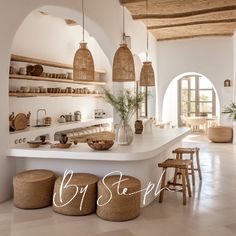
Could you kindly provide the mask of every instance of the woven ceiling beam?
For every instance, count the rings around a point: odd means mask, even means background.
[[[195,11],[179,13],[167,14],[144,14],[134,15],[132,16],[134,20],[151,19],[162,19],[175,18],[192,17],[190,16],[205,15],[211,13],[222,12],[236,10],[236,5],[231,5],[233,6],[227,6],[214,8],[199,10],[195,10]]]
[[[227,23],[231,23],[236,22],[236,19],[224,19],[222,20],[209,20],[203,21],[189,22],[178,24],[165,25],[157,26],[149,26],[148,29],[151,30],[167,28],[178,27],[184,26],[199,25],[210,24],[214,24],[225,23],[227,27]]]
[[[185,36],[175,37],[165,38],[157,39],[158,42],[163,41],[177,40],[182,39],[194,38],[205,37],[216,37],[223,36],[221,37],[230,36],[230,37],[233,36],[233,33],[228,33],[226,34],[207,34],[191,35]]]

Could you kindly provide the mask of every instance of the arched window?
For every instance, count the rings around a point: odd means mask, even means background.
[[[181,116],[191,117],[192,116],[212,116],[216,115],[216,94],[213,87],[212,83],[206,78],[199,75],[189,75],[191,76],[186,76],[178,80],[178,102],[179,124],[181,124],[181,119],[180,121]]]

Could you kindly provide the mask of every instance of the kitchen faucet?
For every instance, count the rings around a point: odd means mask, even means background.
[[[46,109],[39,109],[38,108],[37,113],[36,126],[39,126],[39,123],[40,121],[38,116],[40,111],[44,111],[44,112],[46,116]]]

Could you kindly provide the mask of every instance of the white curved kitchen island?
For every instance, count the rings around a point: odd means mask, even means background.
[[[129,146],[119,146],[115,144],[109,151],[95,151],[89,148],[87,144],[82,144],[74,145],[69,149],[52,149],[48,146],[44,146],[37,149],[29,148],[26,144],[8,149],[8,156],[11,158],[15,158],[16,164],[16,172],[31,169],[41,168],[50,169],[62,175],[66,169],[72,170],[75,172],[86,172],[95,174],[101,177],[103,177],[111,172],[118,171],[125,175],[130,175],[136,177],[141,180],[142,188],[147,188],[152,183],[153,189],[146,197],[145,205],[149,204],[154,200],[155,196],[154,192],[161,176],[162,170],[158,167],[158,163],[168,158],[172,157],[172,150],[181,145],[182,139],[190,133],[190,130],[186,128],[168,129],[160,129],[154,128],[152,133],[150,134],[135,135],[133,143]],[[142,195],[146,194],[143,190]]]

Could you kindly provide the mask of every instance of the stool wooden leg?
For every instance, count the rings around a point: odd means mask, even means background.
[[[181,159],[183,159],[183,154],[181,152],[179,155],[179,159],[183,160]],[[179,180],[181,177],[181,175],[179,175]]]
[[[186,181],[185,170],[181,169],[182,179],[182,186],[183,190],[182,188],[183,196],[183,205],[186,205],[187,201],[186,194]]]
[[[195,186],[195,177],[194,168],[193,159],[193,155],[191,152],[190,156],[192,161],[191,165],[191,169],[192,181],[193,186]]]
[[[180,159],[180,154],[178,153],[177,152],[176,159]]]
[[[201,179],[202,181],[202,176],[200,163],[199,154],[199,150],[196,150],[196,157],[198,172],[200,181]]]
[[[178,168],[175,168],[174,179],[173,178],[173,182],[175,185],[177,181],[177,177],[179,170],[178,172]]]
[[[187,185],[188,193],[189,197],[191,197],[191,189],[189,177],[188,169],[186,167],[185,172]]]
[[[164,194],[165,189],[164,191],[166,179],[166,173],[167,169],[165,168],[163,168],[164,173],[162,177],[161,186],[162,191],[160,193],[159,200],[160,204],[163,200]]]
[[[179,169],[175,168],[174,179],[173,178],[173,182],[175,185],[177,181],[178,171],[178,170]],[[178,152],[176,155],[176,159],[180,159],[180,155]]]

